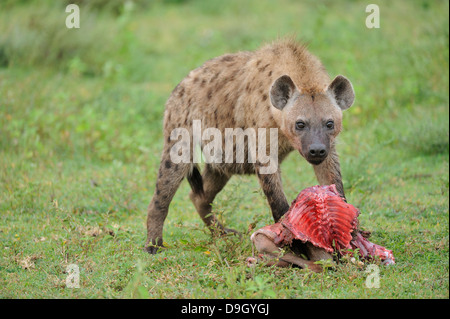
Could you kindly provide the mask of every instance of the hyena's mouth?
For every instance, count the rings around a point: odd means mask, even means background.
[[[306,156],[299,150],[298,150],[301,156],[305,158],[308,162],[309,163],[313,165],[319,165],[327,158],[325,157],[321,158]]]
[[[313,165],[317,165],[321,164],[324,160],[326,158],[320,159],[310,159],[306,158],[309,163]]]

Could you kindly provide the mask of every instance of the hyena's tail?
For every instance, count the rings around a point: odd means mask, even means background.
[[[187,179],[191,187],[194,194],[203,195],[204,193],[202,176],[197,165],[194,165],[191,171],[187,174]]]

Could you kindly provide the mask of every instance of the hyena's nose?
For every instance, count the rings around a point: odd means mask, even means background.
[[[327,156],[327,152],[326,148],[324,144],[311,144],[309,148],[309,154],[311,158],[319,159],[323,159]]]

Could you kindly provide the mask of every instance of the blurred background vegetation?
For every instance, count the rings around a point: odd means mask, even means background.
[[[449,121],[449,2],[441,0],[376,1],[380,8],[380,29],[369,29],[365,27],[367,1],[173,0],[2,0],[0,6],[0,235],[2,245],[0,267],[0,296],[69,296],[236,297],[271,297],[276,290],[280,297],[360,297],[364,296],[393,297],[448,296],[448,185]],[[171,91],[189,71],[209,59],[224,53],[256,49],[263,44],[284,36],[293,36],[308,44],[309,50],[321,59],[332,77],[342,73],[354,83],[356,98],[354,106],[346,112],[339,147],[344,183],[349,200],[363,211],[362,224],[375,233],[374,241],[394,250],[400,266],[385,270],[383,284],[392,283],[387,290],[364,290],[360,273],[349,270],[330,275],[326,282],[335,289],[322,291],[324,276],[302,288],[298,286],[298,273],[286,271],[280,281],[267,279],[267,270],[259,270],[259,281],[251,281],[255,273],[241,279],[235,270],[223,266],[223,257],[232,265],[241,265],[251,251],[248,241],[234,243],[232,249],[223,242],[211,247],[210,237],[197,230],[203,226],[188,199],[189,187],[184,183],[173,200],[165,232],[170,249],[165,253],[170,267],[163,266],[161,256],[151,260],[140,250],[145,240],[145,210],[152,194],[162,146],[162,118],[165,102]],[[250,223],[260,226],[271,222],[271,216],[255,177],[235,177],[215,202],[215,209],[230,227],[245,231]],[[293,198],[302,189],[316,183],[312,170],[297,154],[291,154],[282,166],[284,187],[288,198]],[[87,281],[81,290],[54,289],[63,287],[65,265],[72,262],[79,264]],[[66,29],[66,4],[78,3],[81,13],[80,29]],[[23,268],[23,258],[32,260],[38,272]],[[191,267],[192,259],[203,265],[201,272]]]
[[[2,111],[6,113],[2,120],[2,149],[10,147],[12,142],[37,156],[53,151],[74,155],[79,152],[105,160],[116,158],[135,161],[140,148],[150,148],[146,127],[156,125],[162,113],[164,102],[170,91],[188,72],[208,59],[227,52],[256,49],[262,44],[287,35],[295,35],[302,41],[309,44],[310,50],[321,58],[331,75],[346,74],[355,84],[357,98],[348,127],[360,126],[380,120],[406,116],[405,121],[423,114],[415,114],[419,106],[427,105],[430,112],[438,105],[447,105],[448,67],[448,17],[443,13],[449,4],[445,1],[381,2],[381,29],[365,28],[365,2],[305,1],[196,1],[192,0],[152,1],[99,0],[85,1],[23,1],[3,1],[0,5],[0,66],[2,70]],[[428,136],[416,147],[446,150],[445,127],[432,124],[421,123]],[[16,104],[9,85],[27,85],[21,80],[30,81],[31,89],[26,96],[46,102],[37,106]],[[65,28],[65,6],[70,3],[77,3],[81,10],[81,29]],[[111,140],[117,141],[120,152],[115,154],[109,150]],[[412,144],[409,139],[396,136],[394,142]],[[21,115],[22,122],[8,121],[16,112]],[[153,130],[154,142],[161,137],[158,130]],[[45,149],[43,143],[54,146]],[[438,140],[429,144],[440,133]]]

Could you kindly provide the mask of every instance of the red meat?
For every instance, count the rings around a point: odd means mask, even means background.
[[[392,252],[381,246],[372,243],[365,238],[358,229],[358,220],[359,210],[351,204],[346,203],[344,199],[338,194],[335,185],[327,186],[316,186],[308,188],[302,191],[292,203],[289,210],[278,223],[265,227],[270,232],[274,234],[274,242],[278,245],[284,245],[289,244],[295,239],[312,243],[314,246],[322,248],[331,253],[335,251],[345,255],[347,249],[359,249],[359,253],[363,258],[368,259],[378,256],[383,261],[388,264],[395,262]]]

